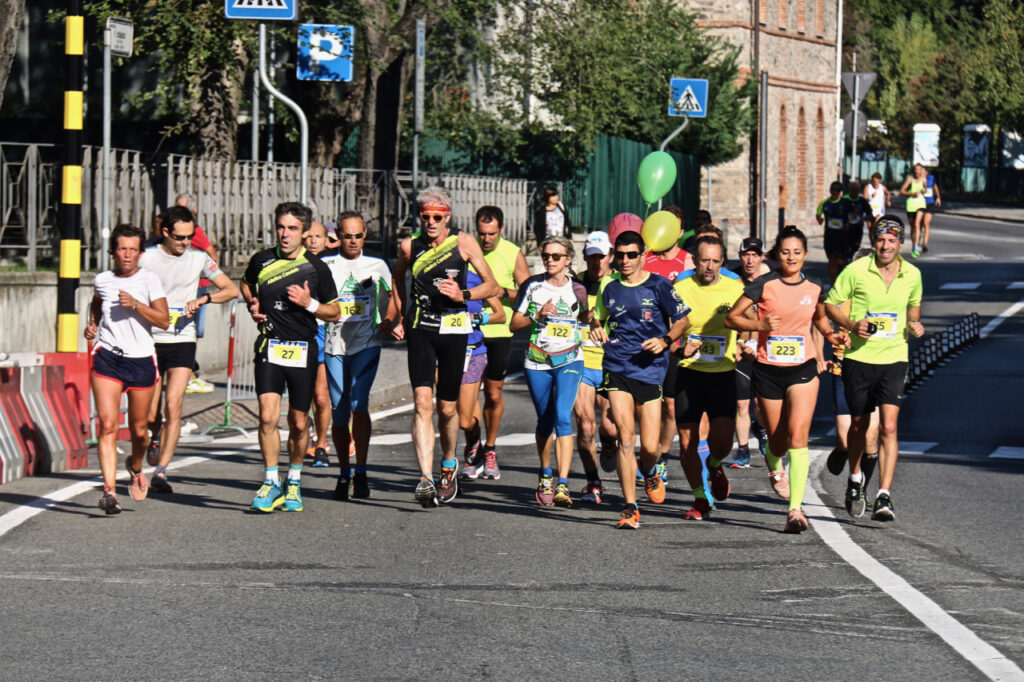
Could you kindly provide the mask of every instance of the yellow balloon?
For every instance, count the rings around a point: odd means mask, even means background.
[[[652,214],[644,221],[641,232],[643,239],[649,250],[656,252],[661,252],[669,249],[678,241],[681,230],[681,224],[679,220],[673,213],[666,211],[659,211]]]

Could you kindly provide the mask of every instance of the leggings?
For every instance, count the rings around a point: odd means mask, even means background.
[[[571,420],[574,405],[583,370],[583,360],[578,360],[559,367],[545,370],[525,370],[526,382],[538,416],[536,434],[544,439],[555,432],[556,436],[571,436],[573,432]]]

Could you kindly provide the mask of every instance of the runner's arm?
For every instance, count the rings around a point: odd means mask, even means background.
[[[522,285],[530,276],[530,271],[523,252],[519,249],[516,259],[513,276],[517,287]],[[517,291],[513,290],[505,290],[504,296],[508,298],[515,298]]]
[[[936,207],[941,207],[941,197],[939,189],[937,182],[933,182],[932,190],[935,196],[935,199],[934,203]]]
[[[468,290],[470,300],[484,300],[496,296],[502,296],[502,288],[498,285],[492,272],[484,257],[480,246],[476,239],[463,231],[459,236],[459,247],[464,259],[472,265],[482,280],[480,284]],[[464,293],[460,292],[460,296],[465,299]],[[458,301],[459,297],[454,299]]]
[[[239,289],[230,279],[226,274],[220,271],[211,281],[218,288],[217,292],[212,294],[208,291],[201,297],[187,303],[185,312],[188,317],[196,312],[201,306],[210,303],[222,303],[237,298],[239,294]]]
[[[754,306],[754,301],[745,295],[741,295],[737,300],[725,319],[724,326],[730,329],[742,332],[748,332],[771,331],[763,329],[763,325],[764,321],[749,317],[746,312]]]
[[[916,194],[912,194],[909,192],[909,188],[912,181],[912,177],[907,177],[899,190],[899,194],[902,196],[916,196]]]
[[[507,320],[501,298],[497,297],[490,297],[484,301],[491,310],[488,321],[489,324],[504,324]]]
[[[921,315],[921,305],[916,306],[909,306],[907,310],[907,326],[914,335],[919,338],[923,336],[926,330],[920,321]]]
[[[165,330],[170,327],[170,319],[167,302],[166,298],[159,298],[151,301],[149,305],[136,300],[134,309],[148,322],[153,325]]]
[[[90,341],[96,338],[98,326],[102,316],[102,299],[95,294],[90,304],[87,323],[84,333],[84,337]]]

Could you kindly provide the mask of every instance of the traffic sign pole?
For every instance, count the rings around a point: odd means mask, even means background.
[[[414,132],[413,141],[413,193],[418,192],[419,158],[419,137],[423,129],[425,84],[425,18],[417,19],[416,30],[415,92]]]
[[[689,117],[685,117],[681,125],[676,129],[666,138],[662,142],[659,148],[659,151],[664,151],[671,140],[681,133],[687,126],[689,122]],[[658,199],[658,210],[661,210],[662,206],[662,199]]]
[[[301,202],[305,203],[309,199],[308,187],[309,183],[308,174],[308,124],[306,116],[299,106],[275,87],[267,75],[266,42],[266,27],[264,23],[259,24],[259,76],[264,87],[271,95],[279,100],[292,110],[298,119],[300,130],[300,188]]]
[[[103,70],[103,103],[102,148],[101,217],[100,219],[101,235],[104,244],[109,237],[110,227],[111,200],[110,195],[111,171],[110,164],[111,141],[111,30],[109,25],[104,31]]]

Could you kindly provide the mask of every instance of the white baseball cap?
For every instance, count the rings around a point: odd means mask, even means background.
[[[602,231],[595,231],[588,234],[583,252],[585,257],[594,254],[608,255],[611,249],[611,244],[608,235]]]

